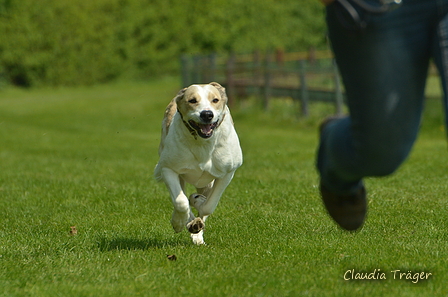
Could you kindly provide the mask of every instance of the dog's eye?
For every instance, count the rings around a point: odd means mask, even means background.
[[[217,98],[215,98],[211,101],[214,103],[218,103],[219,101],[219,99]]]
[[[193,99],[188,100],[188,102],[193,104],[196,103],[197,103],[197,99],[195,98],[191,98]]]

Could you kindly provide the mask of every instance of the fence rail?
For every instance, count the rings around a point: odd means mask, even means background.
[[[334,103],[336,115],[342,113],[344,97],[337,68],[332,57],[329,52],[285,53],[277,51],[272,53],[263,53],[257,52],[247,55],[236,55],[220,56],[216,54],[204,55],[185,55],[181,57],[182,81],[184,87],[196,83],[207,83],[215,80],[226,87],[230,105],[234,104],[236,100],[249,96],[256,96],[262,103],[265,109],[269,108],[270,102],[273,98],[282,97],[289,97],[300,102],[301,109],[300,113],[306,117],[309,113],[309,102],[314,101]]]

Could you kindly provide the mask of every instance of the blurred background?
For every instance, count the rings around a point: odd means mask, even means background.
[[[274,0],[211,0],[207,1],[179,0],[0,0],[0,65],[1,85],[9,84],[23,87],[91,85],[119,80],[137,80],[180,74],[180,57],[184,54],[211,54],[248,53],[265,50],[292,52],[327,49],[322,5],[318,1]]]

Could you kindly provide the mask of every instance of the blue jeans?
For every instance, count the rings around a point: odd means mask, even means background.
[[[448,0],[403,0],[403,4],[400,8],[384,14],[368,14],[357,8],[367,24],[364,29],[357,30],[352,27],[349,19],[338,10],[338,3],[334,3],[327,7],[327,22],[331,44],[345,87],[349,112],[349,116],[329,123],[322,132],[317,159],[317,167],[321,176],[321,183],[329,190],[339,195],[352,194],[362,186],[362,178],[369,176],[385,176],[395,171],[408,155],[416,138],[419,129],[424,102],[424,92],[430,58],[435,61],[441,77],[443,89],[446,95],[448,74]],[[447,108],[447,98],[445,94],[445,112]]]

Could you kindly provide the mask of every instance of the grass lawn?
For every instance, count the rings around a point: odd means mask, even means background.
[[[247,101],[232,110],[244,153],[244,164],[237,172],[215,213],[208,219],[205,235],[206,246],[193,246],[186,231],[175,235],[170,225],[172,206],[165,186],[154,181],[151,174],[157,161],[160,124],[165,107],[178,90],[179,80],[168,78],[146,83],[118,84],[75,89],[31,90],[4,89],[0,91],[0,296],[446,296],[448,276],[448,170],[448,150],[443,130],[440,100],[428,100],[421,134],[408,161],[391,177],[367,180],[370,212],[364,228],[358,233],[343,232],[326,216],[318,194],[318,178],[314,166],[318,122],[333,110],[332,106],[312,105],[310,119],[294,118],[296,106],[286,101],[273,102],[271,112],[263,113]],[[343,280],[358,272],[373,273],[379,278],[383,272],[385,280]],[[413,278],[419,272],[431,273],[428,280],[405,280],[408,270]],[[69,235],[70,226],[76,226],[77,235]],[[178,261],[166,259],[174,253]]]

